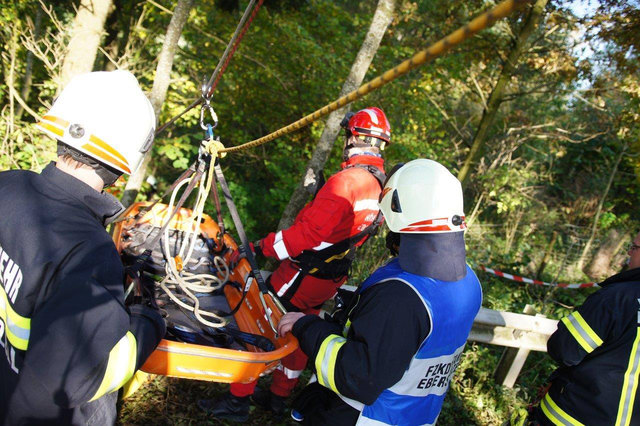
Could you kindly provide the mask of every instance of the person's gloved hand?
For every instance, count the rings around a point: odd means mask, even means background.
[[[231,254],[229,258],[230,266],[231,269],[235,268],[235,267],[242,258],[246,258],[246,254],[243,248],[243,246],[239,246],[238,249],[234,250]],[[256,241],[255,243],[251,242],[249,243],[249,247],[254,255],[254,258],[257,258],[259,256],[263,256],[262,251],[260,247],[260,241]]]
[[[235,266],[236,266],[241,259],[246,257],[245,253],[239,248],[235,250],[231,253],[231,254],[229,258],[229,264],[232,270]]]
[[[263,256],[263,253],[260,244],[261,241],[259,240],[253,243],[250,243],[250,247],[252,251],[256,257],[261,256]]]
[[[316,380],[305,387],[294,400],[291,407],[303,417],[308,419],[313,417],[320,411],[327,407],[332,396],[332,392],[318,383]]]
[[[138,297],[134,297],[134,304],[140,304],[146,306],[155,310],[159,310],[158,304],[157,304],[155,296],[155,282],[152,280],[143,278],[140,282],[140,286],[141,292]]]

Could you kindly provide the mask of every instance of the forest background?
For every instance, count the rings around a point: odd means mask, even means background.
[[[640,76],[637,57],[640,40],[640,4],[634,0],[612,0],[568,2],[540,0],[477,35],[443,57],[412,72],[349,106],[352,111],[369,105],[382,107],[392,124],[392,143],[384,153],[388,166],[420,157],[441,161],[464,181],[468,259],[475,268],[479,265],[553,282],[583,282],[601,279],[620,270],[626,258],[626,245],[639,229]],[[213,71],[248,1],[231,0],[141,0],[95,0],[44,2],[11,0],[0,5],[1,68],[0,97],[0,170],[21,168],[39,171],[55,156],[55,144],[34,129],[35,116],[44,113],[69,76],[92,70],[129,69],[150,93],[162,124],[198,97],[201,80]],[[368,46],[372,64],[359,67],[367,82],[496,4],[489,0],[366,0],[266,0],[219,83],[212,102],[220,121],[216,131],[227,147],[261,137],[338,98],[377,12],[393,18],[382,27],[380,46]],[[230,154],[221,162],[250,238],[255,240],[289,221],[299,205],[290,201],[320,140],[324,140],[329,160],[317,162],[327,175],[339,169],[341,142],[332,145],[338,129],[324,120],[257,148]],[[440,417],[440,424],[500,424],[516,409],[531,403],[555,365],[545,353],[532,353],[513,390],[496,384],[492,375],[503,348],[469,343]],[[125,424],[188,424],[212,422],[195,407],[196,399],[221,395],[226,386],[157,377],[123,405],[119,420]],[[140,190],[121,179],[113,193],[142,201],[160,195],[195,158],[201,137],[197,107],[156,139]],[[485,308],[521,313],[526,303],[554,320],[565,316],[594,290],[570,290],[516,284],[478,272],[483,285]],[[361,250],[350,282],[355,285],[388,257],[382,232]],[[254,424],[278,423],[257,410],[251,417]]]

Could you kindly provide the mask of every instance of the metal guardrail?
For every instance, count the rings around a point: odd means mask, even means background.
[[[495,381],[507,387],[513,387],[522,369],[531,350],[543,352],[547,352],[547,341],[557,328],[558,321],[546,318],[540,315],[535,315],[535,309],[527,304],[523,314],[503,312],[482,308],[476,317],[468,340],[484,343],[497,345],[506,347],[496,367],[494,374]]]
[[[481,308],[474,321],[473,327],[468,340],[501,346],[547,352],[546,343],[551,334],[556,330],[558,321],[539,316],[497,311],[485,308]]]

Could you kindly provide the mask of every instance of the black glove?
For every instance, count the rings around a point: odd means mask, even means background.
[[[331,395],[333,392],[319,384],[317,381],[306,386],[294,400],[292,404],[292,409],[303,415],[306,418],[310,418],[314,417],[316,413],[324,410],[328,405],[331,399]]]
[[[260,244],[261,240],[259,240],[253,243],[250,243],[250,246],[256,257],[260,256],[264,257]]]
[[[127,270],[127,274],[131,277],[134,287],[131,305],[142,305],[157,311],[159,308],[156,301],[155,294],[155,282],[149,276],[133,270]]]
[[[342,326],[346,324],[348,317],[349,311],[353,306],[353,300],[355,296],[355,292],[347,290],[341,288],[337,288],[337,293],[334,297],[334,308],[329,317],[325,314],[325,319],[331,322],[334,322]]]

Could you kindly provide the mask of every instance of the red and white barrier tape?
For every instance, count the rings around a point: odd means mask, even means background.
[[[510,274],[497,270],[496,270],[480,265],[479,268],[488,273],[511,280],[524,283],[548,286],[563,288],[568,288],[573,289],[578,288],[582,288],[599,287],[597,283],[593,282],[576,284],[556,283],[550,283],[528,278]]]

